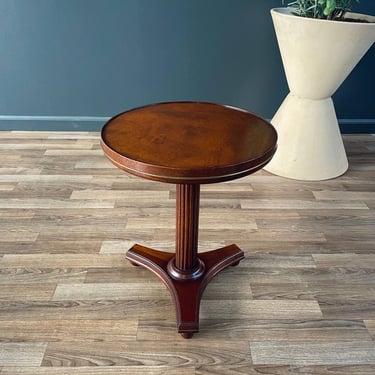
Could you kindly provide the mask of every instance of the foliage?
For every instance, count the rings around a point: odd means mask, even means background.
[[[357,3],[361,0],[296,0],[288,3],[288,7],[292,8],[293,14],[304,17],[323,19],[336,20],[342,20],[345,13],[351,9],[353,3]],[[285,0],[283,0],[284,4]]]

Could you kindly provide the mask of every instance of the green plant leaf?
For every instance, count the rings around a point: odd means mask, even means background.
[[[323,13],[325,16],[329,16],[335,9],[337,5],[336,2],[336,0],[327,0],[325,9],[324,9]]]

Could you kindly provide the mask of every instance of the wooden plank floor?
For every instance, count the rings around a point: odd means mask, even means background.
[[[175,312],[170,298],[162,283],[145,269],[132,267],[124,258],[124,253],[134,242],[172,252],[174,241],[175,190],[173,185],[151,182],[127,175],[109,164],[100,150],[98,133],[30,132],[0,132],[0,375],[59,374],[197,375],[220,374],[327,374],[375,374],[375,135],[352,135],[343,137],[350,160],[350,170],[341,178],[319,182],[294,181],[271,175],[264,171],[233,182],[201,186],[200,252],[236,242],[246,252],[246,258],[239,266],[225,270],[207,287],[201,307],[201,331],[191,340],[184,340],[175,332]]]

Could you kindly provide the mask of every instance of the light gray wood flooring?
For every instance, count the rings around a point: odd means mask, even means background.
[[[340,178],[319,182],[295,181],[275,176],[263,171],[237,181],[201,186],[200,252],[235,243],[245,251],[246,257],[239,266],[225,270],[207,287],[201,306],[201,331],[188,341],[176,333],[174,305],[164,285],[148,271],[131,266],[124,258],[125,251],[136,242],[169,252],[174,248],[175,187],[171,185],[143,180],[116,169],[105,158],[100,148],[98,133],[33,132],[0,132],[0,375],[74,375],[141,375],[273,374],[366,375],[375,373],[375,137],[370,135],[347,135],[344,139],[350,162],[350,170]]]

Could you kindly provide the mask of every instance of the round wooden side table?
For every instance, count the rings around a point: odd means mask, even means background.
[[[195,102],[172,102],[151,105],[134,109],[115,116],[104,125],[101,135],[101,145],[106,155],[114,165],[125,171],[143,178],[177,185],[176,194],[176,254],[154,250],[137,244],[127,251],[126,258],[134,264],[145,267],[158,276],[169,289],[176,308],[178,332],[188,339],[199,330],[199,310],[202,293],[212,278],[227,266],[237,265],[244,257],[244,253],[234,244],[218,249],[198,254],[199,201],[200,197],[200,184],[216,183],[236,179],[250,174],[260,169],[270,161],[276,150],[277,136],[275,129],[266,121],[258,116],[240,109],[211,103]]]

